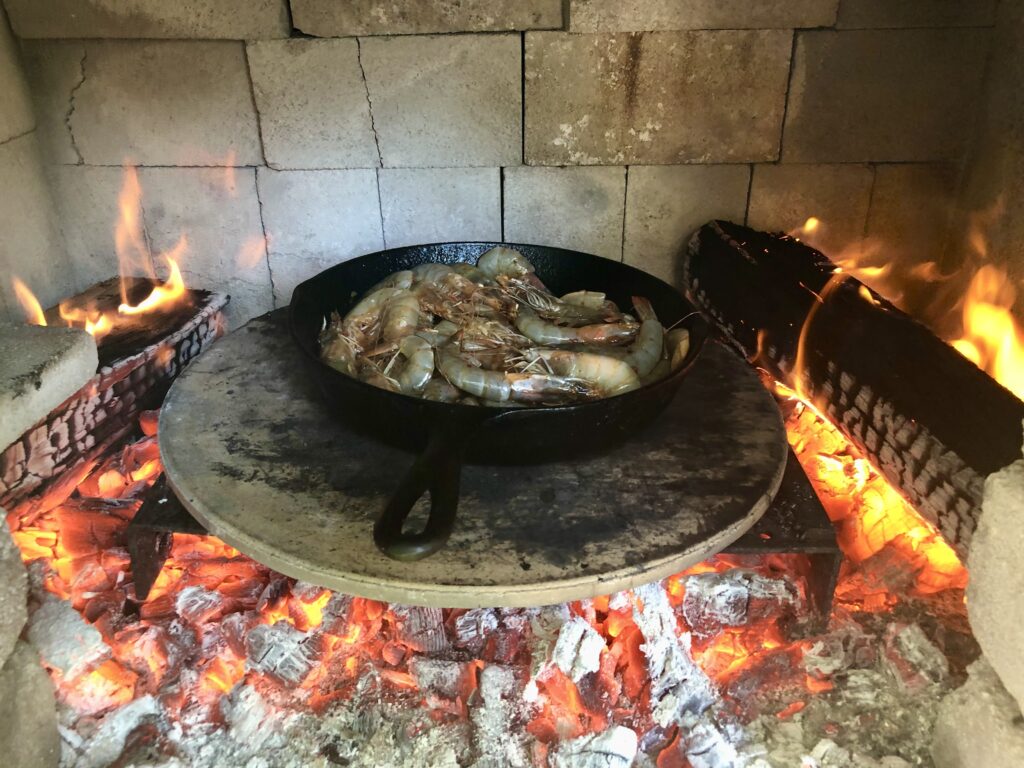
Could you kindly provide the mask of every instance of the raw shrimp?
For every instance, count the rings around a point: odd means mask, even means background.
[[[685,328],[677,328],[667,332],[666,337],[666,345],[669,353],[671,370],[675,370],[679,368],[688,355],[690,344],[690,338],[689,331]]]
[[[595,309],[578,304],[568,303],[517,278],[501,276],[497,280],[507,294],[521,304],[529,306],[544,318],[577,325],[583,325],[602,322],[608,320],[603,307]]]
[[[369,360],[364,359],[359,362],[357,373],[357,377],[365,382],[382,389],[394,392],[401,392],[401,387],[397,380],[386,375],[379,367]]]
[[[474,396],[499,403],[510,401],[527,402],[542,402],[546,400],[570,398],[585,398],[594,396],[592,389],[586,382],[571,378],[546,374],[517,373],[486,370],[472,366],[449,347],[438,350],[437,363],[439,371],[456,387]]]
[[[342,330],[342,321],[340,315],[332,311],[329,322],[326,321],[319,337],[321,357],[327,364],[339,371],[351,376],[355,375],[358,350],[354,341],[345,335]]]
[[[393,297],[402,293],[403,289],[392,287],[380,289],[369,294],[359,301],[346,315],[342,323],[342,330],[346,336],[356,340],[362,346],[368,346],[369,338],[377,335],[382,313],[387,302]]]
[[[464,351],[474,352],[481,350],[487,350],[521,348],[530,345],[530,339],[518,333],[509,325],[502,321],[475,317],[467,320],[460,328],[458,338],[460,348]]]
[[[502,246],[496,246],[480,256],[477,262],[477,267],[485,274],[492,279],[496,279],[500,276],[522,277],[534,273],[534,268],[518,251]]]
[[[382,320],[382,336],[387,341],[397,341],[413,333],[419,327],[421,318],[420,304],[415,294],[408,290],[399,290],[399,292],[391,296],[384,305]]]
[[[397,378],[403,392],[410,394],[421,392],[430,380],[434,371],[434,351],[427,341],[416,335],[411,335],[403,338],[399,344],[399,352],[406,360],[405,364]]]
[[[555,346],[582,343],[607,344],[620,344],[627,343],[637,336],[637,325],[625,323],[612,323],[588,325],[580,327],[565,327],[556,325],[543,319],[528,306],[521,306],[515,321],[516,328],[528,338],[539,344]]]
[[[641,325],[635,341],[628,349],[625,358],[626,362],[631,365],[641,378],[646,377],[664,355],[664,330],[655,313],[650,303],[646,298],[634,296],[632,299],[636,310],[641,320]]]
[[[459,326],[454,323],[447,320],[442,320],[435,325],[429,328],[422,328],[416,331],[416,335],[428,342],[431,347],[437,347],[447,343],[450,338],[459,330]]]
[[[480,286],[493,285],[494,281],[478,267],[467,263],[458,262],[451,265],[451,268],[460,275],[469,279]]]
[[[421,396],[425,399],[438,402],[453,403],[458,401],[462,395],[460,391],[444,378],[440,376],[434,376],[427,383],[422,391]]]
[[[412,286],[413,280],[413,272],[410,270],[401,270],[393,273],[368,290],[368,294],[384,288],[395,288],[408,289]]]
[[[455,272],[450,265],[438,263],[426,263],[415,266],[411,271],[413,274],[413,284],[428,283],[436,283],[446,276]]]
[[[640,386],[640,380],[636,372],[628,363],[610,356],[592,353],[550,349],[532,349],[525,352],[526,358],[530,360],[543,360],[547,367],[556,374],[590,382],[597,391],[598,396],[605,397],[630,391]]]

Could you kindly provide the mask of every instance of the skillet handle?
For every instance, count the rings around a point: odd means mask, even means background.
[[[402,561],[415,561],[433,554],[444,546],[453,529],[458,506],[463,447],[475,430],[467,425],[452,424],[435,426],[424,450],[416,459],[403,478],[374,525],[374,540],[378,548],[389,557]],[[430,511],[428,520],[422,531],[415,533],[403,532],[403,525],[417,501],[426,491],[430,491]]]

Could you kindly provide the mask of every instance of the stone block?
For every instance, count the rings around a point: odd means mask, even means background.
[[[508,242],[557,246],[595,254],[616,260],[621,260],[626,171],[623,167],[586,168],[582,167],[548,168],[515,167],[505,169],[504,239]]]
[[[26,44],[28,62],[26,72],[32,92],[42,91],[36,99],[38,123],[56,145],[53,159],[58,162],[81,162],[94,165],[119,165],[128,160],[139,165],[255,165],[263,162],[243,43],[227,41],[96,41],[82,43],[36,42]]]
[[[500,0],[421,0],[415,3],[398,3],[381,0],[349,0],[343,3],[332,0],[291,0],[292,19],[296,29],[310,35],[328,37],[358,35],[394,35],[462,32],[485,32],[561,28],[563,21],[562,0],[517,0],[511,3]]]
[[[724,219],[742,222],[745,215],[751,168],[745,165],[688,165],[684,166],[632,166],[628,171],[624,249],[624,261],[659,277],[672,284],[679,284],[680,256],[693,232],[711,219]]]
[[[463,240],[497,241],[501,239],[500,169],[493,168],[447,169],[385,169],[380,172],[381,205],[385,241],[389,248],[414,244]]]
[[[967,2],[960,0],[902,0],[896,3],[889,0],[840,0],[838,17],[836,21],[836,28],[900,28],[919,27],[923,28],[977,26],[989,26],[994,23],[996,0],[971,0]]]
[[[112,2],[108,0],[48,0],[44,3],[33,0],[4,0],[13,30],[21,38],[91,38],[256,39],[288,36],[291,30],[288,20],[286,0],[191,0],[187,3],[163,2],[159,0],[132,0],[128,2]]]
[[[971,122],[963,117],[973,113],[982,85],[988,42],[986,29],[910,29],[906,30],[810,31],[798,33],[783,143],[782,157],[785,162],[893,162],[950,160],[958,158],[964,150]]]
[[[957,174],[955,166],[941,164],[877,165],[867,222],[867,236],[878,241],[885,251],[887,261],[893,261],[908,266],[929,261],[941,262],[949,235],[950,217],[956,201],[957,185]]]
[[[95,342],[89,334],[81,330],[20,324],[2,324],[0,328],[0,359],[4,363],[0,371],[0,450],[4,449],[84,385],[96,372],[98,361]]]
[[[752,180],[748,213],[748,224],[755,228],[772,231],[791,231],[799,229],[809,217],[816,217],[820,222],[818,229],[811,235],[803,236],[806,241],[834,257],[843,249],[860,243],[864,235],[874,174],[869,166],[854,164],[755,165]]]
[[[41,665],[36,651],[27,643],[19,642],[14,652],[0,671],[0,742],[4,749],[4,765],[20,768],[56,768],[60,762],[61,748],[53,686],[48,675]]]
[[[839,0],[764,0],[754,3],[743,0],[634,0],[570,0],[569,13],[569,29],[574,32],[610,32],[699,29],[758,29],[830,26],[835,22]]]
[[[50,165],[46,169],[54,201],[57,221],[63,234],[69,258],[74,265],[78,285],[84,287],[117,275],[118,265],[114,235],[115,223],[119,216],[118,201],[124,173],[121,168],[77,165]]]
[[[4,94],[0,106],[0,144],[12,138],[26,133],[34,128],[35,121],[23,74],[16,43],[1,13],[0,16],[0,94]]]
[[[0,666],[6,663],[12,652],[27,618],[27,576],[20,552],[13,540],[6,522],[6,511],[0,508]],[[5,438],[0,434],[0,443]],[[0,427],[3,433],[8,431]],[[4,343],[0,339],[0,347]]]
[[[295,39],[248,44],[247,49],[267,163],[276,168],[366,168],[379,166],[379,156],[374,137],[366,88],[360,69],[358,41],[351,39],[320,40]]]
[[[46,42],[22,41],[21,48],[24,71],[32,101],[37,123],[37,132],[42,153],[48,163],[74,164],[82,161],[72,143],[70,132],[65,118],[68,112],[72,93],[81,80],[85,56],[85,44],[78,41],[62,41]]]
[[[1024,571],[1019,565],[1021,548],[1024,544],[1024,533],[1018,520],[1024,501],[1024,461],[1018,461],[986,478],[981,517],[972,540],[968,560],[970,579],[967,592],[968,615],[972,629],[986,657],[1007,690],[1016,700],[1018,707],[1024,706],[1024,659],[1020,652],[1024,639],[1024,604],[1021,599],[1024,589]]]
[[[41,163],[35,131],[0,144],[0,205],[0,281],[0,292],[11,312],[11,319],[24,317],[14,296],[11,278],[17,276],[34,292],[42,306],[46,307],[75,292],[76,282],[72,266],[69,262],[53,213],[53,201]]]
[[[546,32],[527,33],[525,56],[526,109],[525,160],[530,165],[586,164],[658,164],[766,161],[778,158],[793,32],[778,30],[743,31],[718,31],[575,35]]]
[[[947,696],[940,705],[933,732],[931,754],[936,768],[1018,768],[1024,764],[1024,721],[1014,699],[1007,692],[983,656],[968,668],[969,676],[965,684]]]
[[[373,118],[384,167],[435,167],[498,166],[521,163],[522,138],[521,77],[521,48],[520,35],[423,36],[363,39],[362,60],[368,85]]]
[[[144,222],[158,270],[165,268],[159,255],[173,250],[184,235],[188,243],[179,263],[186,283],[193,287],[225,292],[232,296],[226,312],[231,328],[272,308],[270,277],[253,168],[220,169],[208,168],[141,168],[139,176],[144,196]]]
[[[376,173],[369,169],[310,171],[280,171],[260,167],[257,171],[257,181],[265,230],[276,306],[288,304],[295,285],[329,266],[352,257],[382,249],[383,241]]]

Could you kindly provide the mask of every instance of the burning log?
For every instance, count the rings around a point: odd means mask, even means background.
[[[99,340],[100,367],[96,375],[48,416],[25,432],[19,439],[0,453],[0,504],[24,514],[33,511],[25,506],[46,501],[46,494],[17,506],[27,495],[55,487],[58,482],[70,481],[72,489],[88,471],[91,463],[135,427],[140,412],[159,403],[170,384],[184,366],[204,348],[224,333],[225,323],[222,311],[228,300],[226,295],[196,290],[188,292],[188,300],[174,307],[172,311],[139,316],[139,320],[126,326],[124,332]],[[115,284],[109,281],[98,286],[112,291]]]
[[[984,478],[1019,457],[1024,403],[919,323],[836,267],[825,255],[788,236],[764,233],[718,220],[702,227],[691,240],[684,268],[685,282],[695,302],[714,318],[725,336],[742,354],[825,413],[963,556],[967,551],[980,511]]]

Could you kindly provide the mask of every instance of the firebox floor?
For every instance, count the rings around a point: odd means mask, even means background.
[[[188,368],[171,389],[161,412],[160,445],[168,481],[186,508],[208,530],[246,554],[287,575],[363,597],[412,604],[451,607],[544,605],[606,594],[666,577],[702,560],[736,540],[761,517],[780,484],[787,457],[785,433],[778,408],[749,366],[720,344],[710,343],[676,398],[656,424],[613,452],[575,461],[524,467],[465,466],[457,526],[447,546],[431,557],[413,563],[394,562],[374,548],[371,532],[373,520],[411,460],[410,455],[353,433],[330,419],[279,311],[253,321],[220,341]]]

